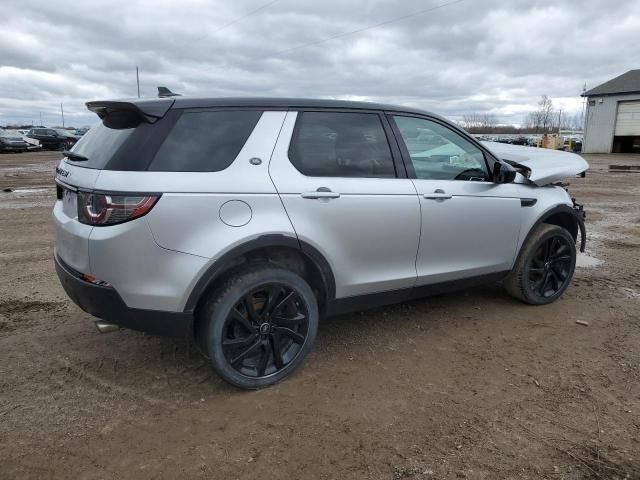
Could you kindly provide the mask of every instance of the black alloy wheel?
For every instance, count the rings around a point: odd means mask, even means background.
[[[510,295],[526,303],[534,305],[541,305],[550,303],[558,299],[567,290],[574,273],[577,253],[575,243],[575,239],[568,230],[560,226],[544,223],[535,227],[528,236],[520,252],[513,268],[504,281],[504,286]]]
[[[254,264],[242,267],[227,277],[209,296],[199,313],[198,325],[196,329],[196,339],[210,360],[215,371],[226,381],[240,388],[257,389],[272,385],[291,375],[302,364],[312,348],[318,328],[319,318],[318,303],[314,292],[304,278],[288,269],[272,264]]]
[[[573,258],[571,254],[571,247],[565,236],[551,236],[542,242],[531,259],[528,270],[531,289],[536,295],[544,298],[548,298],[553,296],[564,289],[571,278]]]
[[[250,377],[264,377],[272,375],[287,367],[300,352],[307,338],[308,328],[308,312],[298,293],[292,288],[282,284],[272,283],[260,287],[244,295],[236,304],[228,315],[223,330],[222,346],[225,357],[231,366],[240,374]]]

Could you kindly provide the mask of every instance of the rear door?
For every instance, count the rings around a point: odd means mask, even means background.
[[[394,124],[394,130],[399,138],[409,174],[413,179],[421,202],[422,220],[420,244],[417,262],[418,284],[429,284],[466,278],[509,270],[514,260],[521,222],[521,205],[518,184],[496,184],[492,182],[484,151],[473,142],[438,120],[404,115],[394,115],[389,118]]]
[[[420,206],[414,187],[401,166],[397,145],[390,144],[388,139],[392,134],[383,114],[374,112],[319,111],[288,112],[270,163],[270,174],[279,193],[299,239],[311,245],[321,252],[330,264],[334,273],[338,298],[404,288],[413,286],[416,279],[415,263],[420,231]]]

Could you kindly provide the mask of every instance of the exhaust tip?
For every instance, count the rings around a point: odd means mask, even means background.
[[[116,331],[120,328],[118,325],[113,324],[100,320],[95,322],[96,327],[101,334],[110,333]]]

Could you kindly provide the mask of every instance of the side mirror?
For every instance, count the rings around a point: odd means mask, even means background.
[[[509,165],[504,163],[495,163],[493,171],[493,183],[503,184],[510,183],[515,180],[517,171]]]

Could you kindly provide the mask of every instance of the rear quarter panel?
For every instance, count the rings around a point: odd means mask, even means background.
[[[133,172],[103,171],[94,187],[99,190],[106,190],[162,193],[162,198],[145,218],[158,245],[164,248],[210,259],[215,259],[234,246],[261,235],[273,233],[296,236],[268,173],[268,163],[287,112],[266,111],[262,116],[246,143],[232,164],[224,170],[217,172]],[[248,221],[235,221],[237,215]],[[250,159],[260,159],[259,163]]]

